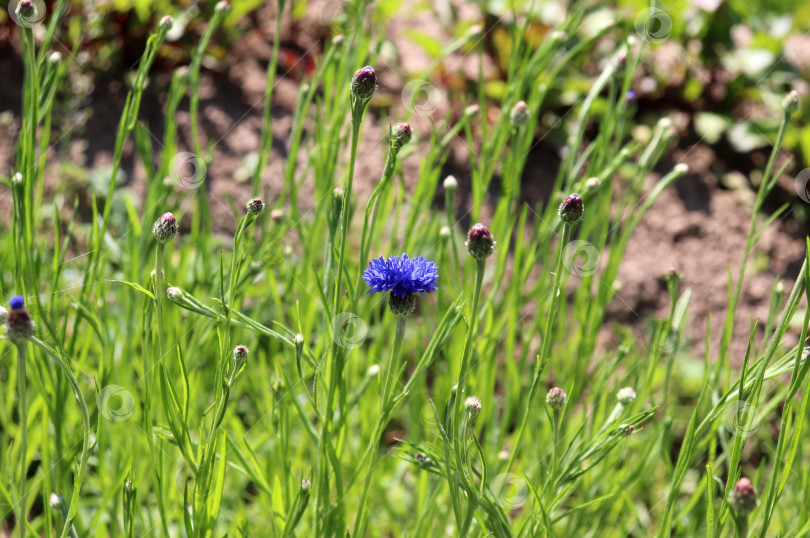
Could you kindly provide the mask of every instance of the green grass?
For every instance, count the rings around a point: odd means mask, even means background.
[[[66,1],[51,10],[43,39],[20,27],[24,66],[23,119],[15,167],[3,181],[13,199],[13,214],[0,233],[1,284],[4,295],[22,294],[38,331],[29,343],[0,339],[0,470],[0,509],[5,526],[16,536],[601,536],[802,536],[810,532],[808,440],[802,429],[808,405],[806,352],[785,335],[790,326],[799,326],[804,343],[810,317],[808,263],[790,293],[775,288],[763,340],[752,326],[733,326],[748,259],[763,229],[783,213],[761,214],[762,204],[782,172],[774,165],[790,115],[787,111],[759,186],[742,265],[729,269],[728,312],[722,334],[706,334],[706,342],[720,341],[719,354],[696,359],[682,334],[689,319],[690,292],[669,275],[670,312],[640,341],[627,327],[613,327],[618,344],[606,349],[597,343],[628,243],[646,210],[687,171],[681,164],[653,183],[650,173],[675,137],[667,119],[654,125],[646,142],[629,136],[633,125],[624,100],[645,44],[630,37],[605,56],[595,45],[612,27],[588,34],[583,23],[588,13],[576,10],[534,50],[526,45],[524,25],[511,27],[510,60],[500,103],[485,98],[483,78],[461,99],[468,108],[457,120],[440,122],[401,148],[390,145],[384,172],[368,200],[355,194],[353,173],[368,103],[348,91],[354,71],[378,61],[383,37],[361,25],[328,46],[313,76],[302,85],[287,141],[291,155],[283,165],[284,192],[259,215],[245,214],[244,200],[229,200],[237,226],[233,238],[214,235],[202,177],[179,177],[175,156],[181,151],[171,117],[188,94],[194,131],[192,154],[200,172],[215,154],[196,137],[202,57],[225,12],[214,14],[187,71],[177,70],[167,91],[165,138],[157,146],[140,120],[142,95],[166,29],[157,29],[149,40],[118,124],[113,166],[106,192],[92,200],[92,220],[64,222],[61,216],[78,201],[44,196],[54,102],[72,60],[49,60]],[[532,207],[520,201],[520,180],[545,105],[587,58],[601,55],[605,66],[563,120],[566,149],[549,202]],[[418,297],[416,312],[406,319],[389,313],[386,296],[366,293],[361,276],[371,257],[401,253],[433,259],[440,267],[439,291]],[[472,147],[470,206],[455,208],[457,192],[440,175],[456,136]],[[148,175],[142,200],[118,189],[117,172],[130,139]],[[463,223],[483,216],[498,242],[493,256],[476,260],[466,253]],[[749,516],[735,510],[728,500],[740,476],[750,477],[761,501]],[[564,225],[556,214],[560,203],[571,191],[583,194],[584,220]],[[157,242],[151,226],[164,212],[174,212],[183,232],[165,244]],[[261,172],[270,157],[272,120],[267,113],[252,191],[261,193]],[[472,31],[443,49],[482,57],[480,36]],[[732,366],[729,343],[751,335],[742,370]],[[509,112],[522,99],[533,113],[525,125],[512,125]],[[564,407],[552,410],[543,397],[555,384],[568,395]],[[406,189],[401,161],[419,160],[416,186]],[[303,182],[313,184],[313,208],[299,204]],[[268,69],[267,101],[272,98],[276,61]],[[483,403],[478,415],[464,408],[470,395]],[[250,348],[246,361],[232,358],[237,344]],[[621,388],[633,387],[636,399],[617,401]],[[392,108],[391,120],[408,121],[408,112]],[[286,219],[270,219],[271,209],[284,209]],[[430,81],[437,61],[418,76]],[[358,15],[372,8],[360,1]]]

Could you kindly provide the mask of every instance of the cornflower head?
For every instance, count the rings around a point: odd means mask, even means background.
[[[746,515],[755,509],[759,503],[757,499],[756,492],[750,479],[743,477],[738,480],[730,494],[729,501],[736,512],[741,515]]]
[[[482,408],[482,404],[479,398],[475,396],[469,396],[465,401],[465,406],[467,410],[470,419],[475,418],[480,412]]]
[[[356,72],[352,79],[350,87],[352,96],[363,101],[370,99],[376,90],[377,86],[377,76],[372,66],[365,66]]]
[[[175,217],[171,212],[165,213],[155,221],[152,231],[159,243],[164,244],[172,240],[176,236],[178,229],[178,225]]]
[[[515,104],[511,111],[510,116],[510,121],[513,126],[518,127],[526,124],[529,120],[531,116],[530,112],[527,105],[524,101],[520,101]]]
[[[253,198],[246,203],[246,210],[247,214],[255,217],[262,213],[265,207],[265,205],[261,198]]]
[[[618,391],[616,396],[618,401],[621,405],[626,406],[633,402],[636,398],[636,394],[635,390],[631,387],[624,387]]]
[[[372,260],[363,275],[365,282],[371,288],[368,293],[377,292],[389,292],[389,307],[396,316],[409,316],[415,308],[415,293],[422,294],[437,290],[438,268],[436,264],[420,256],[412,259],[405,252],[401,256],[389,256],[386,260],[382,257]]]
[[[469,231],[467,235],[466,247],[470,255],[477,260],[483,260],[490,256],[495,250],[496,242],[493,236],[487,227],[480,223],[476,223]]]
[[[391,138],[391,147],[396,154],[402,147],[410,142],[412,137],[412,131],[410,126],[408,123],[402,122],[397,125],[392,131]]]
[[[551,407],[556,411],[562,410],[565,406],[567,402],[567,395],[561,388],[557,387],[552,387],[547,394],[546,399],[547,404]]]
[[[6,331],[9,338],[12,342],[18,345],[24,344],[34,336],[35,330],[35,325],[24,305],[24,298],[20,295],[14,295],[9,302],[10,309],[7,314],[6,319]]]
[[[559,216],[562,221],[567,224],[572,225],[578,222],[582,219],[584,212],[584,207],[582,199],[579,194],[574,193],[568,196],[561,204],[559,208]]]

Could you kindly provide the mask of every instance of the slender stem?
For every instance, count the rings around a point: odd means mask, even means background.
[[[394,375],[399,371],[401,348],[404,337],[407,316],[398,316],[397,321],[395,339],[387,370],[386,377],[383,387],[380,403],[380,415],[371,442],[372,448],[370,452],[369,461],[362,494],[356,515],[354,527],[357,531],[357,536],[365,535],[360,528],[363,523],[364,509],[370,485],[375,458],[379,448],[382,432],[386,425],[389,412],[389,401]]]
[[[747,514],[737,514],[735,517],[735,538],[748,538],[748,518]]]
[[[17,344],[17,374],[20,422],[21,429],[20,434],[20,465],[19,498],[18,497],[19,507],[17,516],[20,533],[20,538],[24,538],[26,531],[26,509],[27,503],[26,476],[27,468],[26,464],[27,448],[27,405],[26,382],[26,342]]]
[[[476,258],[475,283],[470,318],[468,325],[468,330],[462,357],[457,385],[453,416],[455,425],[461,425],[463,392],[473,346],[473,339],[475,338],[478,318],[478,312],[479,302],[485,268],[485,260]],[[457,443],[463,435],[463,432],[459,429],[456,436]],[[457,446],[457,453],[460,453],[459,447]]]
[[[535,372],[527,399],[526,408],[512,450],[505,472],[510,473],[513,467],[521,441],[524,436],[533,397],[539,382],[539,378],[547,361],[551,350],[553,322],[555,318],[560,296],[560,285],[563,266],[563,254],[570,237],[571,229],[569,224],[564,224],[562,238],[559,249],[554,283],[552,301],[543,338],[542,350],[537,359]]]
[[[157,330],[160,356],[158,360],[162,360],[165,354],[165,342],[163,312],[163,301],[165,297],[165,283],[162,274],[163,260],[164,258],[165,244],[158,242],[156,250],[155,277],[155,297],[157,320]]]

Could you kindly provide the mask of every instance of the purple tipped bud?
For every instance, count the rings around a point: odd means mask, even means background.
[[[240,362],[244,360],[248,357],[249,351],[247,347],[243,345],[239,345],[234,348],[233,353],[233,357],[234,361]]]
[[[524,101],[519,101],[513,108],[510,114],[510,121],[512,125],[518,127],[526,124],[529,120],[531,116],[529,109],[527,105]]]
[[[172,240],[176,236],[178,229],[176,218],[172,213],[168,212],[157,219],[153,227],[153,233],[159,243],[164,244]]]
[[[230,12],[231,8],[231,7],[230,3],[226,0],[221,0],[216,4],[215,8],[215,12],[222,13],[226,13]]]
[[[399,296],[392,292],[389,295],[388,305],[391,312],[398,317],[405,317],[409,316],[414,312],[416,303],[416,297],[415,293],[409,293],[402,297]]]
[[[373,68],[367,65],[356,72],[351,82],[351,92],[354,97],[366,100],[371,98],[377,87],[377,79],[376,74]]]
[[[496,242],[493,236],[487,227],[480,223],[476,223],[469,231],[467,235],[466,247],[470,255],[477,260],[483,260],[490,256],[495,251]]]
[[[19,295],[14,295],[9,302],[11,309],[7,314],[6,319],[6,332],[9,339],[14,343],[18,345],[25,343],[33,337],[35,333],[35,325],[24,305],[24,298]]]
[[[392,130],[391,144],[396,153],[403,146],[411,141],[412,135],[412,131],[410,126],[408,123],[402,122]]]
[[[576,223],[582,219],[584,212],[584,205],[581,196],[578,194],[571,194],[562,202],[559,208],[559,216],[562,221],[567,224],[572,225]]]
[[[172,17],[167,15],[163,17],[162,17],[159,23],[159,29],[165,31],[167,31],[173,27],[174,21]]]
[[[752,482],[747,478],[744,477],[739,479],[734,488],[730,494],[729,501],[732,506],[737,513],[742,515],[750,513],[757,507],[758,503],[757,497]]]
[[[791,114],[797,111],[799,107],[799,99],[798,94],[794,89],[784,98],[783,103],[783,108],[787,114]]]
[[[254,216],[258,216],[264,209],[265,205],[261,198],[253,198],[246,203],[246,211],[248,215]]]
[[[562,410],[565,406],[567,402],[567,395],[560,387],[555,387],[550,389],[546,397],[546,401],[549,406],[556,411]]]
[[[16,6],[15,13],[20,20],[24,22],[35,21],[38,17],[38,10],[35,4],[32,0],[21,0]]]
[[[309,491],[311,487],[311,483],[309,479],[303,478],[301,484],[301,488],[304,492]]]

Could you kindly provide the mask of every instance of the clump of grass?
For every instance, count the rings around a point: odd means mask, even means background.
[[[279,199],[259,199],[262,174],[272,147],[271,101],[281,32],[277,31],[267,81],[259,158],[246,208],[232,204],[236,229],[232,240],[214,236],[203,177],[167,183],[180,145],[172,117],[189,96],[194,163],[210,163],[214,146],[203,148],[197,127],[203,57],[230,5],[218,3],[189,65],[174,72],[165,101],[166,129],[158,151],[138,117],[152,64],[170,25],[164,19],[150,36],[120,118],[107,194],[92,201],[92,221],[62,225],[61,207],[43,195],[53,103],[71,58],[52,55],[67,3],[58,2],[40,41],[29,27],[19,29],[24,66],[23,119],[15,168],[5,182],[13,198],[11,229],[0,231],[3,290],[21,294],[10,301],[3,342],[2,378],[8,389],[0,405],[0,495],[4,525],[18,535],[101,536],[433,536],[437,535],[708,536],[801,535],[808,524],[803,502],[809,474],[803,428],[808,406],[806,341],[810,310],[799,305],[810,296],[807,261],[791,291],[775,289],[764,344],[758,347],[754,325],[742,369],[732,369],[728,345],[743,330],[733,324],[749,257],[761,233],[784,209],[762,218],[763,203],[784,169],[776,169],[776,157],[796,102],[791,94],[756,199],[742,264],[729,284],[728,312],[717,357],[707,355],[692,385],[677,384],[678,366],[693,361],[683,339],[691,297],[677,272],[666,276],[671,307],[646,344],[619,329],[613,349],[597,346],[628,242],[662,192],[688,173],[681,163],[652,183],[650,174],[675,137],[670,120],[658,121],[646,142],[632,138],[625,97],[643,49],[634,39],[621,40],[564,122],[568,139],[550,200],[533,208],[521,200],[523,173],[548,98],[586,55],[596,55],[609,27],[590,33],[579,9],[535,48],[528,46],[526,25],[511,26],[510,62],[499,103],[485,98],[483,79],[464,97],[465,110],[420,133],[403,121],[388,129],[387,161],[371,195],[364,200],[355,193],[355,171],[367,108],[378,89],[375,70],[382,40],[365,26],[370,5],[359,1],[351,31],[331,41],[295,104]],[[147,176],[143,200],[125,196],[125,227],[112,225],[113,196],[124,194],[115,179],[130,140]],[[463,181],[441,175],[456,136],[471,146],[469,207],[456,207]],[[438,58],[460,51],[480,52],[478,29],[448,44]],[[404,159],[420,160],[416,183],[401,181]],[[297,196],[304,182],[312,182],[315,205],[304,211]],[[787,345],[787,329],[800,321],[799,343]],[[598,136],[586,138],[587,126],[597,123]],[[418,75],[430,80],[439,62]],[[392,120],[409,119],[392,107]]]

